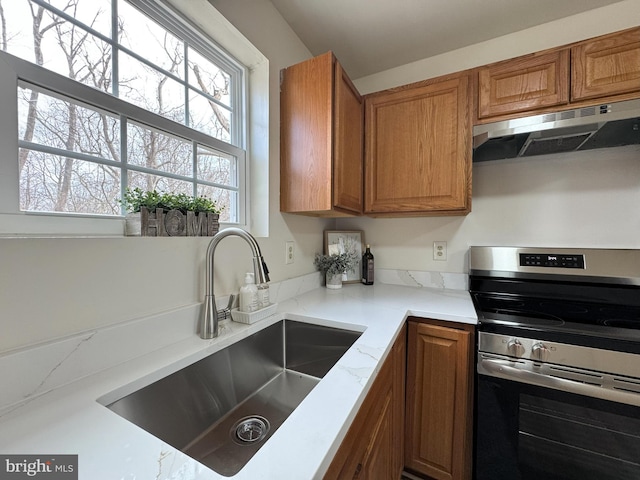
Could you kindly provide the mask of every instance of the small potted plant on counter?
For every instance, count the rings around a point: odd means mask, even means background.
[[[344,253],[336,253],[328,255],[316,254],[314,264],[318,270],[322,271],[326,279],[326,287],[330,289],[337,289],[342,288],[342,282],[346,277],[346,271],[353,271],[357,261],[357,255],[351,251]]]
[[[126,219],[126,235],[157,236],[214,236],[219,230],[219,215],[221,210],[213,200],[203,196],[194,197],[184,194],[162,193],[155,190],[144,191],[138,187],[126,190],[123,200],[118,200],[125,208],[128,213]]]

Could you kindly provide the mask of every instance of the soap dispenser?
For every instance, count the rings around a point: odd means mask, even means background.
[[[249,272],[245,274],[245,284],[240,288],[239,301],[239,307],[240,311],[249,313],[258,310],[258,290],[255,284],[254,274]]]

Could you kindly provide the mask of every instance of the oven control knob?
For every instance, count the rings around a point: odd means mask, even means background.
[[[520,340],[516,339],[510,339],[507,344],[507,349],[509,356],[520,357],[525,353],[525,349]]]
[[[545,361],[549,358],[550,352],[549,348],[542,343],[538,342],[533,345],[531,351],[531,355],[532,359],[540,361]]]

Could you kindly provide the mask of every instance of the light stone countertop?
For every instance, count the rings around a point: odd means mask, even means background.
[[[393,285],[378,283],[372,287],[352,283],[337,291],[320,287],[278,302],[278,313],[251,326],[223,320],[218,339],[202,340],[194,333],[199,304],[153,319],[154,325],[183,332],[179,341],[149,340],[159,343],[141,356],[136,357],[126,353],[127,348],[143,345],[140,335],[150,327],[142,320],[135,325],[96,332],[0,357],[0,381],[8,390],[0,394],[0,453],[5,454],[78,454],[80,480],[215,479],[225,478],[107,409],[98,400],[107,403],[175,371],[285,318],[364,331],[361,336],[239,473],[231,478],[244,479],[304,480],[322,477],[407,317],[415,316],[475,324],[477,319],[468,291]],[[109,366],[105,358],[120,356],[119,363]]]

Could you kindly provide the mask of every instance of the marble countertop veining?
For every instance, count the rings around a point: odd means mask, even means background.
[[[45,392],[0,413],[0,451],[4,454],[79,454],[79,480],[145,480],[149,479],[208,480],[225,478],[107,409],[98,400],[106,403],[198,360],[284,318],[363,330],[362,335],[240,472],[231,478],[293,480],[321,478],[331,460],[408,315],[475,324],[477,319],[469,294],[465,291],[378,284],[371,286],[352,284],[338,290],[318,288],[278,303],[278,314],[249,326],[225,320],[221,324],[220,337],[206,341],[189,332],[180,340]],[[108,349],[121,349],[117,333],[112,330]],[[103,347],[95,349],[94,355],[108,354]],[[20,373],[28,384],[28,369]],[[33,380],[38,388],[46,379]],[[92,353],[86,352],[89,363]],[[194,325],[190,318],[186,325]]]

